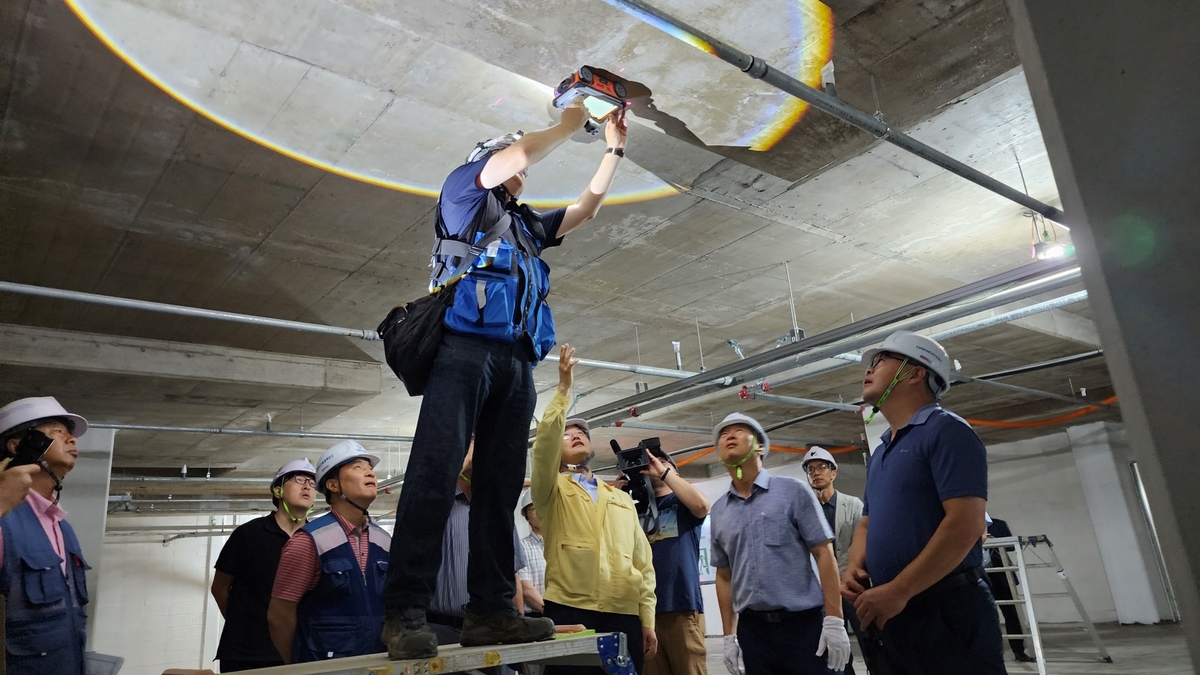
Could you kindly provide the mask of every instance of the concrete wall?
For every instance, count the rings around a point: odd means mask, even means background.
[[[91,639],[95,651],[125,657],[122,675],[159,675],[167,668],[216,668],[213,661],[224,622],[208,590],[211,583],[211,569],[227,537],[178,539],[163,546],[163,535],[119,536],[110,534],[105,537],[100,562],[104,572],[94,597],[94,627]],[[115,515],[109,518],[109,529],[118,529],[124,526],[208,525],[214,521],[209,516],[134,517]],[[217,516],[216,524],[235,522],[232,516]],[[254,516],[237,516],[237,523],[245,522]]]

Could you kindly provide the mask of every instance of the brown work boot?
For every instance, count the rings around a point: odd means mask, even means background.
[[[460,641],[461,646],[478,646],[535,642],[550,639],[555,636],[555,623],[549,618],[537,618],[522,616],[512,609],[484,614],[474,612],[468,607],[464,606],[464,621]]]
[[[425,611],[419,608],[409,608],[401,611],[389,610],[385,618],[385,622],[381,637],[391,660],[408,660],[430,658],[437,656],[437,637],[426,622]]]

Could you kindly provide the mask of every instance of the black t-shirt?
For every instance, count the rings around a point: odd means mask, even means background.
[[[267,620],[267,611],[282,550],[290,536],[280,528],[273,513],[245,523],[234,530],[222,549],[215,566],[216,570],[233,577],[226,609],[226,621],[216,655],[217,659],[279,662],[280,657],[271,640]]]

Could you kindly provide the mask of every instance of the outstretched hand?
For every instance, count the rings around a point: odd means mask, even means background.
[[[572,133],[582,128],[589,117],[589,114],[584,105],[582,96],[571,102],[567,107],[563,109],[560,120],[560,124],[571,131]]]
[[[614,112],[607,116],[607,122],[605,128],[607,147],[624,149],[627,144],[627,136],[628,126],[626,118],[627,108],[623,108]]]
[[[574,359],[575,349],[568,344],[563,344],[560,349],[560,356],[558,364],[559,374],[559,379],[558,392],[564,396],[569,396],[573,383],[573,368],[578,363],[578,359]]]

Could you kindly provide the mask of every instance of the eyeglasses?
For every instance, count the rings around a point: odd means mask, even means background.
[[[810,474],[828,471],[832,468],[827,462],[819,461],[812,461],[805,468],[806,473]]]
[[[290,478],[289,481],[294,483],[302,487],[315,487],[316,483],[315,479],[307,476],[299,475]]]
[[[870,368],[876,368],[884,359],[902,360],[904,358],[888,352],[878,352],[873,358],[870,364]]]

